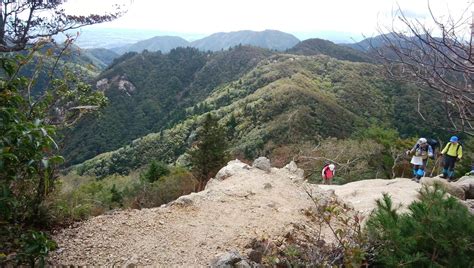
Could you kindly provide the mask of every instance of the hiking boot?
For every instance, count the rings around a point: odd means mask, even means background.
[[[439,178],[446,179],[447,176],[444,174],[443,174],[438,177],[441,177]]]

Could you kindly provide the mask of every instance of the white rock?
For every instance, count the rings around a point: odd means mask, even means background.
[[[264,157],[260,157],[256,159],[255,159],[252,165],[253,167],[269,172],[271,171],[271,166],[270,161],[268,158]]]
[[[220,181],[224,180],[236,174],[244,169],[247,170],[249,169],[249,166],[246,164],[237,159],[235,160],[229,161],[227,165],[220,170],[219,171],[215,176],[215,180]]]

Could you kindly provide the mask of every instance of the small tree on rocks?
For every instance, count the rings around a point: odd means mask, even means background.
[[[224,166],[227,161],[228,156],[226,151],[227,145],[225,129],[221,126],[219,126],[217,119],[210,114],[207,114],[203,122],[202,128],[198,132],[197,141],[189,153],[192,167],[192,171],[197,180],[198,180],[197,191],[203,190],[208,180],[214,176],[220,168]]]

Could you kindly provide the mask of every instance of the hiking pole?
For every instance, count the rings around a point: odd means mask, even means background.
[[[438,168],[438,164],[439,160],[441,157],[438,157],[435,162],[434,167],[431,172],[430,177],[434,177],[433,176],[434,171]]]

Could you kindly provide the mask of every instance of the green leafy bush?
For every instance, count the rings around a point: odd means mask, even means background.
[[[424,187],[420,192],[420,200],[412,203],[409,207],[409,213],[398,213],[389,195],[384,195],[383,199],[377,201],[377,208],[368,220],[366,227],[370,243],[373,247],[375,266],[390,267],[474,267],[474,216],[469,213],[466,207],[461,204],[453,197],[447,197],[444,191],[437,185],[433,188]]]
[[[20,252],[18,253],[16,257],[18,264],[27,264],[31,266],[31,267],[35,267],[35,265],[39,265],[40,267],[44,267],[45,263],[45,258],[52,250],[56,249],[57,245],[54,241],[49,238],[44,232],[38,231],[29,230],[29,231],[21,235],[20,239],[22,247]]]

